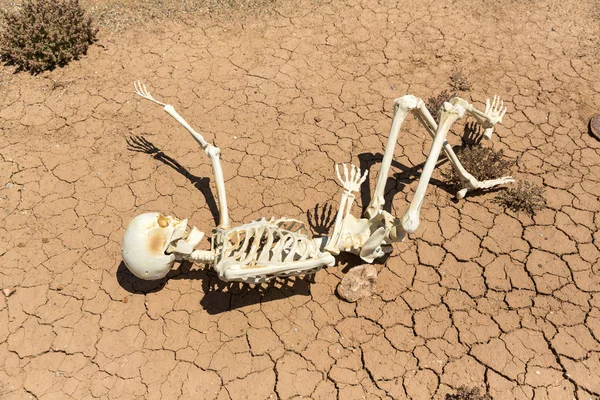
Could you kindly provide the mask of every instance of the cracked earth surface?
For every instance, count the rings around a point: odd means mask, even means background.
[[[588,2],[410,1],[406,3],[366,0],[326,3],[278,3],[272,13],[239,23],[199,17],[196,26],[174,23],[135,28],[116,36],[103,36],[83,60],[41,76],[15,75],[0,88],[0,288],[16,288],[12,296],[0,296],[0,399],[251,398],[383,398],[440,399],[462,385],[483,387],[496,399],[596,399],[600,393],[600,144],[587,134],[586,122],[599,107],[598,22]],[[134,98],[132,81],[139,78],[221,149],[232,220],[236,225],[263,216],[288,216],[307,221],[325,204],[336,206],[340,191],[333,174],[334,162],[350,162],[370,168],[372,190],[390,124],[393,99],[409,92],[426,99],[447,88],[448,77],[460,70],[474,86],[463,96],[478,103],[498,93],[510,108],[493,144],[516,162],[515,177],[545,185],[548,207],[532,218],[502,210],[487,192],[455,203],[436,172],[425,201],[419,233],[395,247],[392,257],[378,267],[378,294],[352,305],[337,298],[334,290],[353,258],[318,273],[313,280],[299,278],[254,288],[221,282],[201,266],[182,266],[162,282],[140,282],[121,265],[120,242],[129,219],[144,211],[159,211],[181,217],[208,233],[214,225],[210,162],[185,131],[157,106]],[[387,196],[396,215],[404,213],[431,141],[410,116],[401,134]],[[461,130],[457,128],[449,141],[460,145]],[[311,221],[317,234],[328,227]]]

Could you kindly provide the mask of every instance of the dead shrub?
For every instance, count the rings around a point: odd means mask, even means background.
[[[91,18],[86,16],[84,11],[79,4],[78,0],[25,0],[19,10],[13,14],[3,10],[4,29],[0,36],[0,52],[2,59],[10,64],[16,65],[19,69],[37,73],[59,66],[63,66],[85,54],[88,48],[95,40],[97,29],[93,28]]]
[[[425,101],[425,105],[432,115],[436,122],[439,122],[439,112],[444,102],[448,102],[452,98],[457,96],[456,93],[452,93],[447,90],[443,90],[439,95],[430,97]]]
[[[497,151],[489,147],[484,147],[478,144],[463,147],[456,151],[458,158],[465,169],[477,179],[480,181],[499,178],[505,176],[510,175],[510,168],[514,165],[513,161],[505,159],[502,150]],[[447,180],[449,186],[455,190],[459,190],[463,188],[463,184],[457,172],[450,166],[442,172],[442,176]]]
[[[462,72],[456,72],[450,76],[449,81],[449,85],[453,90],[458,91],[470,91],[472,88],[472,83],[468,79],[468,78],[463,75]]]
[[[493,201],[515,212],[524,212],[531,216],[542,209],[546,207],[546,200],[544,194],[544,188],[528,181],[519,181],[517,184],[499,193]]]
[[[459,388],[455,394],[446,394],[445,400],[493,400],[491,396],[485,393],[481,394],[480,388],[475,387],[470,389],[464,386]]]

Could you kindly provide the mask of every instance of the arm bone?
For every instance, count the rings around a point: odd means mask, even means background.
[[[217,192],[217,196],[219,204],[219,227],[226,229],[229,227],[229,220],[226,196],[223,172],[220,160],[220,149],[214,145],[210,144],[204,139],[202,135],[197,132],[177,113],[172,105],[166,104],[154,99],[143,83],[136,81],[134,83],[136,94],[144,98],[162,106],[165,111],[187,130],[206,153],[210,159],[214,175]]]
[[[325,247],[326,250],[334,254],[339,254],[340,250],[340,242],[344,233],[344,222],[346,218],[350,213],[351,208],[354,202],[355,198],[354,192],[359,190],[360,186],[366,179],[368,171],[365,171],[361,177],[361,170],[353,165],[351,167],[350,176],[347,166],[343,164],[344,178],[343,180],[339,170],[339,166],[337,163],[335,167],[337,177],[344,189],[342,195],[338,212],[335,221],[334,230]]]

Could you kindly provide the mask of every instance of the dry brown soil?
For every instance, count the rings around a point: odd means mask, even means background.
[[[285,2],[265,13],[242,20],[198,15],[194,21],[149,23],[115,34],[104,32],[85,58],[61,69],[35,77],[3,67],[0,103],[0,287],[16,289],[10,296],[0,295],[0,399],[314,398],[319,399],[391,398],[440,399],[462,385],[485,388],[496,399],[588,399],[600,396],[600,144],[587,134],[587,121],[600,107],[597,6],[586,1],[489,1],[485,0]],[[458,70],[472,82],[472,90],[461,94],[479,104],[488,96],[500,94],[510,108],[493,144],[517,161],[515,176],[545,185],[549,207],[533,218],[502,211],[487,192],[455,203],[436,173],[423,207],[423,222],[417,234],[394,248],[393,256],[379,266],[378,295],[350,305],[335,296],[335,287],[354,260],[349,258],[309,279],[280,280],[257,288],[224,284],[201,266],[184,265],[163,282],[147,283],[134,279],[121,263],[120,240],[130,218],[150,209],[190,218],[190,223],[208,232],[214,225],[213,183],[208,159],[183,129],[158,107],[133,96],[133,80],[141,79],[221,149],[233,222],[237,224],[262,216],[288,216],[310,221],[316,234],[327,230],[328,223],[313,215],[327,203],[335,208],[340,191],[333,174],[333,162],[351,162],[370,168],[372,189],[389,128],[393,99],[409,92],[426,99],[448,88],[448,78]],[[399,141],[387,198],[399,216],[412,196],[430,140],[411,117]],[[460,126],[449,139],[460,145]]]

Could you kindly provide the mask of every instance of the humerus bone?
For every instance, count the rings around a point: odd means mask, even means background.
[[[229,221],[223,174],[220,159],[220,149],[214,145],[210,144],[185,121],[175,110],[173,106],[158,101],[152,97],[146,86],[139,81],[134,82],[136,94],[159,105],[163,106],[164,110],[185,128],[200,145],[209,157],[211,161],[217,189],[217,197],[219,202],[220,216],[219,226],[223,228],[229,227]]]
[[[223,174],[219,158],[220,149],[209,143],[182,118],[172,106],[155,100],[143,84],[136,82],[135,87],[138,95],[159,105],[188,131],[209,156],[215,176],[220,212],[219,225],[213,232],[210,251],[196,250],[204,234],[195,228],[187,229],[187,221],[156,213],[145,213],[133,219],[126,230],[122,246],[123,259],[133,274],[142,279],[160,279],[167,275],[176,260],[184,260],[211,265],[222,280],[261,283],[273,278],[314,273],[325,266],[332,266],[335,262],[334,256],[342,252],[355,253],[369,264],[390,250],[390,244],[404,239],[407,233],[414,233],[418,227],[420,211],[429,181],[442,150],[461,177],[464,187],[456,195],[460,199],[470,190],[487,188],[513,181],[512,176],[480,182],[465,170],[446,140],[447,134],[453,124],[465,115],[473,116],[485,129],[484,134],[489,140],[496,124],[501,122],[507,109],[497,96],[491,103],[487,99],[485,111],[480,111],[463,99],[456,97],[442,105],[438,126],[421,99],[408,95],[396,99],[393,121],[374,194],[363,218],[356,218],[350,212],[357,192],[367,176],[367,171],[361,172],[359,168],[343,166],[343,178],[336,164],[336,174],[343,188],[341,200],[332,235],[319,239],[310,239],[302,222],[290,218],[261,219],[230,229]],[[414,198],[403,217],[399,220],[384,210],[384,191],[401,125],[411,111],[434,139],[419,181]]]

